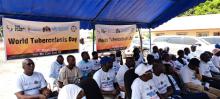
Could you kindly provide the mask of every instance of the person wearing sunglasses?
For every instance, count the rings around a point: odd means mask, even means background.
[[[135,70],[135,72],[139,77],[134,80],[131,86],[132,93],[131,98],[132,99],[160,99],[157,88],[156,87],[153,81],[152,80],[152,70],[151,72],[152,66],[150,65],[140,64]]]
[[[15,90],[16,88],[15,95],[16,95],[18,99],[45,99],[50,95],[51,91],[47,88],[47,84],[46,81],[41,73],[37,72],[34,71],[35,67],[34,61],[30,59],[26,59],[22,62],[22,66],[24,71],[21,75],[19,75],[16,81],[16,85]]]

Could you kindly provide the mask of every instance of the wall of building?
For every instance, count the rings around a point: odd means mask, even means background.
[[[157,31],[152,31],[152,35],[153,37],[157,36],[161,36],[165,35],[169,36],[170,35],[179,35],[194,36],[198,37],[205,36],[220,36],[220,28],[216,29],[200,29],[186,30],[171,30]]]

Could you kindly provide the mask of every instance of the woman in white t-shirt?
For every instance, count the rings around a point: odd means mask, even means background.
[[[135,73],[139,75],[139,77],[134,80],[131,86],[132,92],[132,94],[131,99],[160,99],[159,95],[157,91],[158,91],[154,84],[154,82],[152,80],[152,70],[151,72],[152,66],[147,66],[143,64],[141,64],[135,69]]]

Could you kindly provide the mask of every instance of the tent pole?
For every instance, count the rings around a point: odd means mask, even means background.
[[[140,29],[138,28],[139,35],[141,48],[141,52],[143,53],[143,47],[142,36],[140,32]]]
[[[151,36],[151,28],[149,28],[149,32],[150,44],[150,49],[149,49],[151,53],[152,44],[150,43],[152,43],[151,40],[152,39]]]
[[[94,34],[95,30],[94,28],[93,31],[93,40],[92,38],[93,42],[93,53],[95,49],[95,32]]]

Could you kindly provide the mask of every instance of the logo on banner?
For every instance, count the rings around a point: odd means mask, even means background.
[[[116,29],[116,33],[120,33],[120,29]]]
[[[73,25],[71,28],[72,33],[73,32],[76,32],[77,28],[77,27]]]
[[[45,32],[51,32],[51,28],[48,26],[44,26],[46,27],[43,27],[42,31]]]

